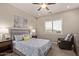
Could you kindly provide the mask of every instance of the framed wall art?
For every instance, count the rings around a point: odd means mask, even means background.
[[[14,16],[14,28],[26,28],[27,24],[27,19],[21,16]]]

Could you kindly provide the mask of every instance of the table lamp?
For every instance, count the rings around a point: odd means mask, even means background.
[[[0,39],[1,37],[0,41],[1,39],[4,40],[5,38],[5,34],[9,33],[9,32],[8,28],[2,28],[1,26],[0,31],[0,36],[1,34]]]

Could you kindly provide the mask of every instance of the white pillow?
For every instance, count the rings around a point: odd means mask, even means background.
[[[66,38],[64,39],[67,40],[68,40],[68,39],[70,35],[71,34],[67,34]]]
[[[22,41],[23,39],[23,35],[14,35],[15,40],[18,41]]]

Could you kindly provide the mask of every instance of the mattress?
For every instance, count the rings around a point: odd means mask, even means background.
[[[13,44],[13,48],[17,49],[19,51],[23,54],[27,56],[42,56],[46,55],[48,51],[52,46],[51,42],[49,41],[51,40],[41,39],[37,39],[33,38],[35,39],[31,39],[27,41],[14,41]]]

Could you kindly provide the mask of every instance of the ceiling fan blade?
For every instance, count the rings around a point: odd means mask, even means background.
[[[46,6],[46,10],[49,10],[48,6],[47,8]]]
[[[40,5],[45,4],[50,5],[57,4],[55,3],[33,3],[31,4]]]
[[[41,3],[31,3],[37,5],[41,5]]]
[[[57,3],[47,3],[47,5],[52,5]]]
[[[41,7],[38,9],[36,10],[40,11]]]

